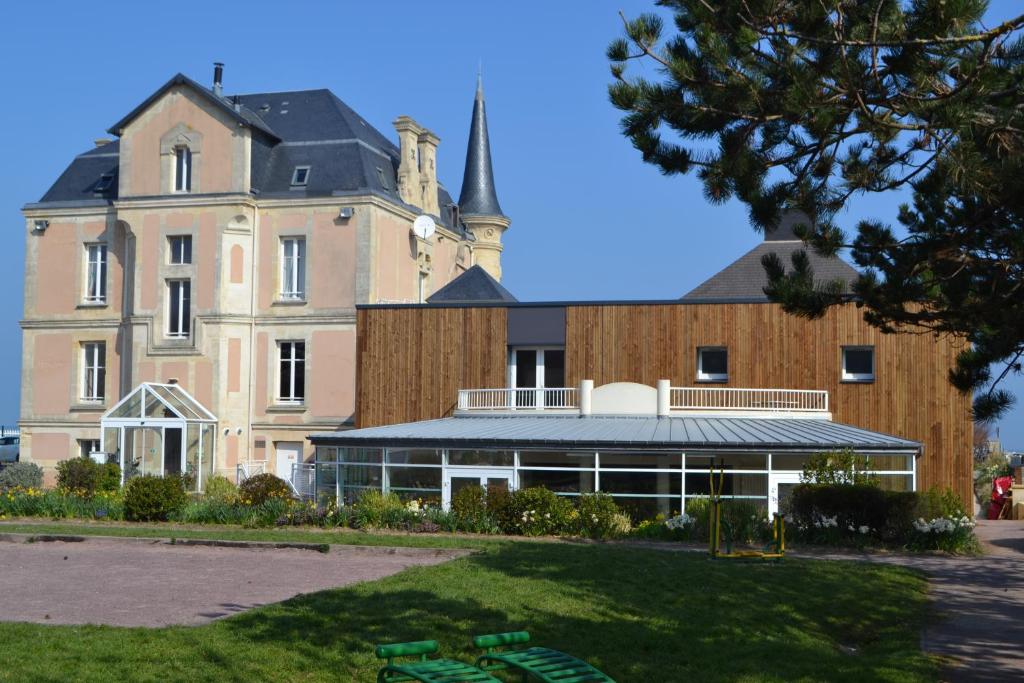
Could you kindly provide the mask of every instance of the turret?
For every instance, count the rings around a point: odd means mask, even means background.
[[[502,272],[501,266],[502,238],[511,221],[502,213],[496,194],[491,158],[482,84],[482,79],[478,77],[470,130],[465,169],[459,203],[461,218],[467,229],[475,238],[474,250],[475,263],[484,268],[491,276],[500,281]]]

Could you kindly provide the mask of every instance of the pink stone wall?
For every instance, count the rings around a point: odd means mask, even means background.
[[[193,396],[205,407],[209,409],[213,406],[213,367],[211,362],[205,359],[195,361],[194,366],[194,373],[195,375]]]
[[[228,360],[227,375],[227,391],[231,393],[240,391],[241,385],[240,377],[241,373],[241,339],[237,338],[229,338],[228,343],[227,362]]]
[[[140,307],[144,310],[151,311],[157,308],[159,303],[158,282],[160,251],[160,215],[150,214],[144,217],[141,231],[141,239],[138,239],[138,248],[137,259],[142,264],[138,280],[140,284]]]
[[[56,473],[55,469],[56,463],[72,456],[71,445],[71,439],[68,434],[56,433],[34,433],[31,437],[31,452],[32,462],[44,468],[44,486],[53,486],[56,482]]]
[[[392,301],[415,301],[418,293],[418,267],[410,238],[408,222],[386,213],[379,211],[376,225],[377,251],[375,260],[377,291],[377,298]]]
[[[244,281],[244,249],[239,245],[233,245],[230,251],[230,284],[242,284]]]
[[[36,273],[37,279],[35,309],[36,316],[72,313],[79,302],[79,297],[82,290],[77,281],[79,263],[84,259],[75,224],[53,222],[44,234],[38,237],[29,237],[37,240],[37,254]]]
[[[261,332],[256,335],[255,368],[255,390],[254,413],[262,418],[266,416],[267,401],[269,397],[267,384],[268,372],[268,333]]]
[[[312,236],[306,250],[311,270],[309,304],[315,308],[349,308],[355,305],[355,282],[356,266],[355,227],[350,225],[335,225],[336,213],[314,213]]]
[[[311,340],[311,370],[308,374],[309,390],[309,408],[313,417],[347,417],[354,413],[356,336],[354,330],[339,330],[335,331],[314,331]]]
[[[190,390],[191,384],[189,374],[189,364],[185,361],[169,361],[161,363],[161,370],[158,382],[166,383],[172,378],[177,379],[180,384],[186,388],[186,390]]]
[[[198,251],[196,260],[197,266],[197,281],[193,289],[197,308],[204,310],[209,310],[213,308],[216,285],[217,249],[217,227],[215,214],[208,212],[203,212],[199,217]]]
[[[74,376],[73,367],[77,350],[71,334],[43,334],[35,337],[34,350],[34,368],[32,373],[33,391],[32,412],[37,416],[67,414],[79,384]],[[108,387],[116,386],[108,383]]]

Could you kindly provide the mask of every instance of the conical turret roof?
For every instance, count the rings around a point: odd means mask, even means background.
[[[490,151],[482,82],[482,78],[478,76],[478,81],[474,104],[462,186],[459,202],[460,211],[464,215],[502,216],[503,214],[497,198]]]

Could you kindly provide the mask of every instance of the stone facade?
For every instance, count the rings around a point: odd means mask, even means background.
[[[436,234],[424,241],[410,234],[412,221],[421,213],[440,214],[436,168],[438,138],[408,117],[399,118],[401,168],[385,169],[399,178],[400,198],[369,191],[338,196],[264,196],[252,190],[256,131],[187,81],[164,89],[118,131],[117,196],[109,201],[45,201],[24,207],[27,242],[23,330],[24,352],[21,397],[22,460],[40,464],[52,482],[55,462],[78,455],[100,437],[99,418],[142,381],[179,383],[218,418],[216,470],[233,478],[237,463],[266,460],[268,471],[279,471],[278,454],[300,443],[304,459],[312,456],[308,433],[351,427],[355,410],[356,304],[386,302],[419,302],[473,265],[472,234],[439,219]],[[300,400],[280,401],[280,342],[305,342],[305,389]],[[304,239],[304,276],[299,295],[285,295],[285,240]],[[189,329],[184,335],[169,335],[174,322],[172,282],[189,282]],[[102,397],[89,397],[86,344],[104,343]],[[104,297],[90,297],[90,244],[105,246]],[[190,191],[176,191],[176,153],[184,148],[191,152]],[[191,239],[191,258],[184,264],[171,253],[182,236]]]

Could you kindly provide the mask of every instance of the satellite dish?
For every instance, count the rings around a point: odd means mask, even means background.
[[[415,235],[421,239],[429,239],[434,233],[436,229],[435,221],[429,215],[421,215],[415,219],[412,226],[412,230]]]

